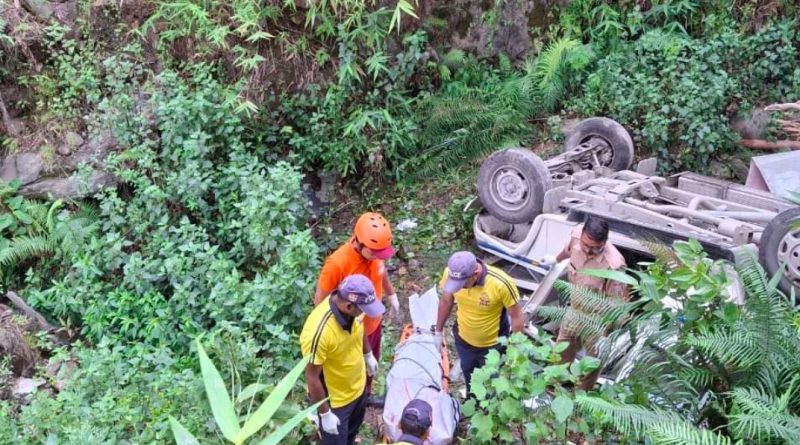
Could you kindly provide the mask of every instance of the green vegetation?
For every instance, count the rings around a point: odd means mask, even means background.
[[[800,98],[800,29],[796,1],[575,0],[549,11],[548,23],[531,30],[532,50],[512,60],[489,38],[482,49],[455,46],[455,21],[414,1],[204,1],[66,2],[5,2],[0,8],[0,161],[27,151],[39,151],[48,173],[79,157],[84,165],[71,174],[84,188],[100,164],[118,183],[81,199],[32,199],[21,182],[0,183],[0,294],[13,291],[60,329],[58,336],[26,331],[21,337],[38,354],[33,376],[46,382],[31,395],[10,395],[14,361],[0,356],[0,444],[169,443],[190,431],[198,443],[308,443],[314,431],[301,414],[308,409],[296,379],[300,360],[296,337],[308,310],[323,255],[345,239],[354,216],[367,209],[384,211],[393,223],[412,218],[419,226],[395,235],[399,254],[388,264],[402,296],[431,283],[449,253],[470,243],[473,213],[461,211],[473,193],[476,159],[500,147],[560,140],[559,121],[601,114],[618,120],[632,132],[640,155],[659,154],[667,169],[698,169],[745,155],[729,123],[763,104]],[[650,349],[623,384],[589,395],[561,387],[589,369],[587,362],[572,368],[556,365],[560,346],[512,337],[505,357],[492,356],[488,366],[474,375],[479,397],[468,409],[477,441],[606,440],[640,444],[649,435],[654,443],[794,443],[798,429],[797,312],[753,263],[740,269],[749,299],[743,307],[728,302],[724,264],[706,262],[696,245],[688,244],[628,278],[642,297],[633,304],[597,305],[598,319],[586,320],[586,332],[606,327],[612,317],[630,320],[611,335]],[[56,150],[68,131],[109,141],[107,153],[64,154]],[[318,182],[329,175],[336,177],[326,215],[312,217],[309,201]],[[536,387],[542,406],[522,409],[523,387]],[[500,1],[481,20],[504,27]],[[668,295],[684,304],[680,313],[663,306],[660,299]],[[389,359],[397,331],[385,334],[384,362]],[[25,325],[14,316],[0,330]]]

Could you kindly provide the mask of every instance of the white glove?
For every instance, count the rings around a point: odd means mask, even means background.
[[[392,311],[393,315],[395,318],[399,318],[400,308],[399,301],[396,293],[387,296],[387,298],[391,306]]]
[[[329,434],[334,435],[338,435],[338,427],[340,423],[339,418],[331,411],[333,410],[328,410],[326,413],[320,414],[321,426],[324,431]]]
[[[549,255],[544,255],[539,262],[539,265],[542,266],[549,267],[553,266],[556,262],[556,257],[552,255],[548,254]]]
[[[364,356],[366,367],[367,375],[371,377],[375,375],[378,367],[378,363],[372,352],[367,352]]]
[[[437,351],[441,352],[443,344],[443,333],[440,331],[435,331],[433,339],[434,345],[437,349]]]

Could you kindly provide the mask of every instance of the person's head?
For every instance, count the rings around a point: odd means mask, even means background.
[[[379,317],[384,313],[385,308],[381,302],[376,298],[373,284],[366,276],[358,274],[346,276],[339,285],[336,292],[337,297],[335,301],[338,309],[343,313],[352,317],[356,317],[363,313],[370,317]]]
[[[588,256],[596,256],[603,252],[608,238],[609,227],[607,222],[601,218],[593,217],[589,217],[584,224],[580,239],[581,250]]]
[[[361,255],[367,260],[378,259],[384,260],[389,258],[396,252],[392,246],[392,235],[391,228],[387,220],[381,215],[377,213],[369,212],[361,215],[356,222],[353,235],[356,248]]]
[[[409,435],[425,440],[432,424],[432,406],[427,402],[420,399],[414,399],[409,402],[403,410],[400,423],[400,428],[403,433]]]
[[[448,279],[442,288],[445,293],[453,294],[461,289],[472,287],[476,284],[482,272],[482,268],[475,255],[467,251],[459,251],[450,256],[447,263],[448,273]]]

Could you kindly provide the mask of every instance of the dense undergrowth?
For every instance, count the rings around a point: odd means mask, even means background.
[[[42,202],[21,198],[16,182],[0,188],[0,291],[15,290],[39,311],[74,335],[72,344],[58,346],[43,337],[27,340],[44,354],[35,374],[57,383],[44,370],[47,360],[79,363],[64,389],[0,401],[0,443],[167,443],[172,440],[168,420],[172,415],[205,443],[222,443],[204,396],[192,340],[201,337],[234,393],[256,380],[273,386],[297,361],[297,331],[307,313],[322,255],[341,235],[313,232],[309,224],[308,187],[321,172],[339,175],[352,213],[389,206],[392,220],[417,217],[419,228],[398,235],[400,263],[424,259],[433,270],[442,265],[447,249],[468,243],[471,220],[459,212],[469,191],[456,195],[452,185],[470,184],[470,169],[441,174],[501,147],[562,138],[553,124],[565,118],[605,115],[618,120],[632,132],[640,155],[657,154],[667,169],[698,168],[743,154],[729,123],[753,107],[800,97],[800,27],[794,2],[664,0],[651,2],[576,0],[554,14],[550,28],[538,31],[540,47],[528,60],[478,56],[444,44],[434,18],[415,20],[410,2],[392,2],[392,10],[361,0],[312,1],[305,10],[295,4],[238,0],[226,7],[212,1],[144,2],[145,21],[128,23],[122,6],[95,7],[80,1],[78,19],[70,26],[5,5],[0,12],[0,81],[31,93],[5,105],[31,117],[32,134],[0,135],[5,154],[26,150],[71,128],[88,134],[110,130],[121,149],[105,161],[120,183],[83,201]],[[594,397],[565,392],[549,417],[532,418],[530,411],[517,409],[524,394],[496,387],[498,403],[470,407],[477,413],[475,440],[559,437],[615,438],[637,443],[648,434],[665,438],[655,443],[698,443],[730,437],[756,443],[779,443],[797,432],[797,383],[783,378],[798,365],[779,351],[704,372],[705,362],[692,355],[693,377],[681,361],[666,370],[681,378],[677,413],[646,396],[665,389],[648,387],[645,376],[631,376],[631,390],[616,387]],[[725,324],[684,333],[674,353],[716,354],[725,343],[710,344],[709,336],[748,346],[760,338],[729,338],[769,303],[781,310],[771,318],[789,349],[798,318],[755,269],[746,269],[755,302],[738,316],[715,295],[708,296]],[[554,366],[553,348],[519,344],[513,363],[491,362],[502,374],[548,368],[550,375],[530,381],[539,386],[569,380],[587,370]],[[636,326],[661,316],[662,328],[675,327],[675,319],[650,296],[649,320],[638,316]],[[781,361],[779,375],[751,381],[732,378],[757,368],[768,374],[772,361]],[[296,413],[304,395],[299,389],[273,426]],[[775,416],[771,429],[751,418],[761,408]],[[310,428],[307,424],[285,442],[306,443]],[[9,382],[10,363],[0,357],[0,379]],[[694,398],[710,392],[714,403],[698,406]],[[453,193],[452,200],[435,196],[437,189]],[[714,433],[676,425],[687,421]],[[716,312],[705,312],[700,318],[716,321]],[[416,194],[438,201],[418,204]],[[501,428],[512,424],[516,437]]]

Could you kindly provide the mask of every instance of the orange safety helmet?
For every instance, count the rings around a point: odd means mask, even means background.
[[[387,259],[393,255],[395,251],[391,245],[392,241],[392,234],[390,226],[388,222],[382,215],[372,212],[367,212],[360,216],[355,225],[354,234],[357,241],[363,244],[372,251],[374,256],[380,259]]]

